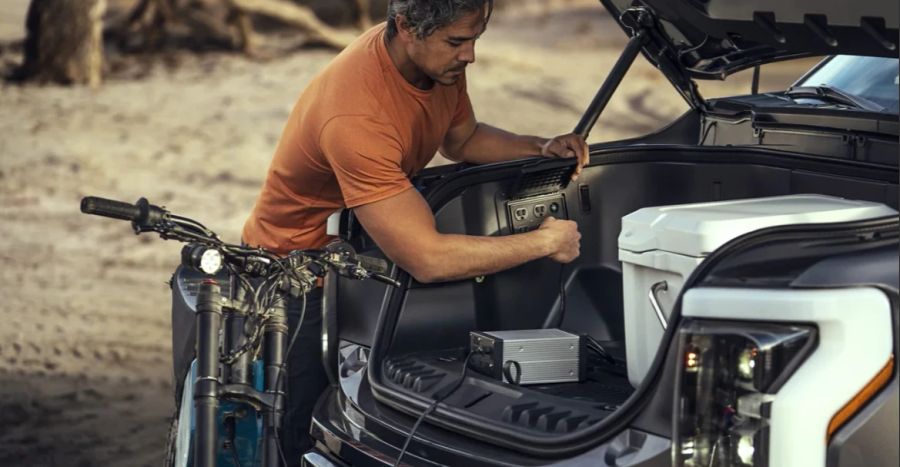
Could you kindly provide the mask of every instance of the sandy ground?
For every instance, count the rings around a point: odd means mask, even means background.
[[[178,261],[179,245],[148,236],[135,237],[125,223],[79,214],[80,197],[93,195],[132,201],[143,196],[178,213],[196,218],[234,242],[256,196],[284,122],[295,99],[307,81],[335,55],[329,50],[306,50],[264,61],[223,53],[195,54],[180,52],[149,60],[121,60],[100,89],[0,85],[0,286],[0,465],[155,465],[161,461],[168,418],[172,414],[169,297],[166,283]],[[478,50],[478,61],[469,71],[470,93],[479,119],[513,131],[551,136],[571,130],[619,53],[626,37],[593,0],[556,1],[553,9],[546,2],[530,1],[498,11]],[[648,133],[688,108],[660,74],[640,58],[592,134],[592,142]],[[0,23],[0,42],[21,39],[26,0],[5,1]],[[763,87],[789,82],[809,64],[782,66],[764,77]],[[708,89],[716,95],[748,91],[746,76]],[[7,47],[0,57],[5,72],[21,59],[16,49]]]

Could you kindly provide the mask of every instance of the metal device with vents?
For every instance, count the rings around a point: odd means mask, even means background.
[[[585,341],[581,336],[557,329],[536,329],[534,330],[482,331],[470,331],[471,368],[481,373],[509,383],[522,385],[573,382],[583,381],[585,374]]]

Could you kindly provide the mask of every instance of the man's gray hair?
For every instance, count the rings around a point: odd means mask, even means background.
[[[493,7],[493,0],[390,0],[388,4],[387,21],[387,27],[386,32],[388,40],[392,39],[398,34],[397,16],[405,17],[407,26],[413,30],[419,39],[424,39],[440,28],[447,26],[462,17],[474,11],[481,10],[486,4],[485,24],[490,17]]]

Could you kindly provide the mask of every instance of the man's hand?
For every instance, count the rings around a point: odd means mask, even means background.
[[[578,163],[575,171],[572,176],[573,181],[577,179],[581,172],[583,167],[589,162],[589,151],[588,146],[584,139],[579,135],[572,133],[558,136],[557,136],[546,141],[541,148],[540,156],[550,157],[569,158],[573,157],[577,158]]]
[[[580,243],[581,235],[578,230],[576,222],[569,220],[558,220],[552,217],[547,217],[537,230],[544,233],[549,239],[552,253],[547,256],[551,259],[560,263],[569,263],[579,256],[580,252]]]

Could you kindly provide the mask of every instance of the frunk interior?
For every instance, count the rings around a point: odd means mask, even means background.
[[[535,190],[532,199],[563,203],[554,215],[577,221],[582,236],[581,256],[565,266],[544,258],[498,274],[453,283],[421,284],[411,281],[397,310],[389,310],[389,305],[362,299],[382,286],[341,281],[336,301],[341,302],[340,335],[346,341],[370,345],[380,309],[395,319],[385,319],[380,335],[382,353],[371,356],[369,373],[376,394],[393,392],[432,402],[458,380],[470,342],[470,332],[556,328],[591,337],[586,354],[586,370],[579,381],[519,386],[469,369],[464,384],[443,402],[472,420],[489,422],[499,429],[512,429],[549,441],[557,437],[570,435],[603,419],[617,409],[635,389],[627,376],[623,311],[623,281],[617,241],[624,216],[643,207],[812,193],[882,203],[897,210],[898,192],[896,168],[843,160],[780,155],[765,151],[734,148],[693,148],[657,147],[614,152],[595,148],[591,165],[585,168],[579,179],[550,194]],[[440,232],[496,236],[517,231],[516,210],[521,207],[535,208],[522,193],[522,164],[503,164],[493,167],[466,169],[484,171],[483,175],[465,177],[467,184],[440,188],[451,193],[435,212]],[[560,287],[565,289],[564,307],[560,300]],[[443,180],[455,176],[450,169]]]

